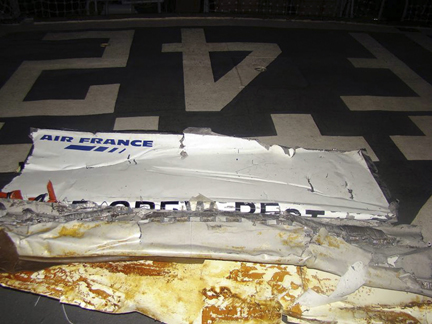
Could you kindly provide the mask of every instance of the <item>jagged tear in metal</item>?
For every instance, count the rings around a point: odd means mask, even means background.
[[[97,134],[43,130],[35,130],[33,136],[35,147],[22,173],[3,189],[7,196],[25,199],[1,199],[0,204],[0,267],[5,273],[0,274],[0,285],[39,293],[87,308],[116,313],[138,311],[165,322],[213,323],[218,321],[279,322],[283,313],[301,322],[315,321],[364,322],[431,322],[432,287],[432,250],[423,240],[419,228],[407,225],[391,225],[396,216],[396,204],[389,204],[361,152],[335,152],[264,146],[254,141],[200,133],[178,135],[150,134]],[[28,201],[32,197],[50,202]]]

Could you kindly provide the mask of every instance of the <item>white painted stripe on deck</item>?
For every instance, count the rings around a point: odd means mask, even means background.
[[[393,141],[408,160],[432,160],[432,116],[410,116],[410,118],[426,136],[400,136],[396,135],[390,137]]]
[[[116,118],[115,124],[114,126],[114,130],[158,130],[159,121],[159,117],[153,116],[146,117],[130,117]]]
[[[171,43],[162,45],[162,52],[182,52],[183,61],[184,86],[186,111],[220,111],[228,104],[254,79],[271,63],[279,56],[281,50],[277,44],[265,43],[207,43],[203,29],[187,29],[185,28],[181,30],[182,38],[182,43]],[[209,53],[220,51],[252,51],[246,58],[217,81],[215,83]]]
[[[432,39],[426,35],[422,33],[416,32],[406,32],[405,35],[418,44],[427,50],[431,52],[432,52]]]
[[[11,144],[9,145],[0,145],[0,172],[4,173],[9,172],[16,172],[19,168],[19,162],[23,162],[27,157],[33,144]]]
[[[378,161],[378,158],[365,139],[361,136],[322,136],[311,115],[305,114],[272,114],[272,118],[277,132],[277,136],[258,137],[260,142],[268,144],[276,144],[291,147],[300,147],[314,149],[334,149],[346,151],[361,149],[365,148],[373,161]]]
[[[383,110],[388,111],[432,111],[432,86],[426,81],[369,35],[364,33],[351,33],[352,36],[373,54],[377,58],[350,58],[351,63],[357,68],[376,68],[389,69],[411,88],[415,92],[420,96],[418,97],[402,97],[366,96],[340,96],[350,110],[357,111]]]
[[[134,31],[130,30],[124,31],[101,31],[47,34],[43,41],[49,41],[92,38],[109,38],[109,46],[106,46],[102,57],[33,61],[24,61],[7,82],[0,90],[0,117],[15,117],[49,115],[57,116],[88,115],[113,113],[120,85],[116,84],[90,86],[86,98],[82,100],[50,100],[24,101],[26,96],[44,70],[79,69],[89,69],[126,67],[133,38]]]
[[[424,241],[432,243],[432,195],[429,199],[421,209],[414,220],[413,220],[412,224],[420,226]]]

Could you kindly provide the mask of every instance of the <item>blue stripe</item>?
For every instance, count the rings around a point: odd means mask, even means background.
[[[117,149],[118,148],[114,148],[110,150],[109,153],[112,153],[116,151]]]
[[[105,147],[101,146],[97,148],[93,151],[102,152],[103,152],[109,148],[107,147]]]
[[[65,148],[65,149],[72,150],[89,151],[90,151],[94,148],[96,147],[94,146],[77,145],[70,145]]]

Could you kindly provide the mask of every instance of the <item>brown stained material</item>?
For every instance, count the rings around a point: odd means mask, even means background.
[[[314,242],[319,245],[323,245],[324,243],[322,236],[318,235],[314,238]]]
[[[291,232],[279,232],[278,235],[283,245],[291,247],[304,247],[304,240],[303,242],[304,237],[304,233],[302,227]]]
[[[89,277],[88,279],[85,274],[73,273],[59,265],[55,267],[52,267],[39,272],[23,272],[13,275],[12,279],[18,280],[19,277],[25,276],[26,280],[21,280],[22,282],[26,282],[30,291],[39,292],[42,290],[46,291],[45,295],[57,298],[61,298],[69,294],[74,294],[74,291],[78,289],[89,291],[84,298],[84,302],[92,309],[98,309],[99,306],[92,302],[96,297],[100,300],[105,300],[106,306],[113,302],[111,293],[96,287]],[[23,285],[19,288],[26,288],[26,285]],[[32,286],[38,289],[32,290]]]
[[[301,279],[302,284],[302,288],[305,292],[306,291],[309,289],[309,283],[310,281],[308,277],[307,276],[307,267],[303,266],[296,266],[296,270],[297,274]]]
[[[291,282],[290,285],[291,285],[291,289],[296,290],[300,288],[301,287],[293,282]]]
[[[374,323],[378,322],[383,323],[394,323],[398,324],[405,323],[421,323],[423,322],[411,315],[413,313],[417,310],[418,311],[422,310],[424,314],[432,314],[432,301],[428,300],[427,302],[414,302],[403,304],[399,306],[401,311],[393,311],[394,306],[388,305],[383,304],[375,306],[363,307],[341,308],[341,310],[350,312],[354,314],[357,313],[363,313],[365,318],[368,323]]]
[[[226,278],[239,282],[250,282],[255,280],[262,279],[264,275],[264,272],[255,272],[258,270],[257,267],[253,266],[249,266],[245,263],[241,263],[240,269],[236,269],[231,271],[229,276]]]
[[[321,233],[320,233],[314,238],[314,242],[319,245],[332,247],[335,248],[340,248],[340,244],[342,243],[346,243],[344,241],[336,237],[329,235],[324,235]]]
[[[38,292],[32,289],[36,286],[40,289],[42,288],[48,296],[56,298],[61,298],[64,292],[64,286],[69,284],[67,277],[67,273],[60,268],[53,267],[45,270],[43,276],[39,277],[35,276],[35,272],[27,271],[23,271],[18,273],[12,274],[2,274],[2,283],[6,286],[20,289],[25,291]]]
[[[319,286],[314,286],[310,289],[312,290],[319,294],[326,295],[326,292]]]
[[[184,263],[142,260],[137,261],[71,264],[53,267],[37,272],[25,271],[14,274],[0,274],[0,285],[32,292],[60,299],[64,303],[78,304],[82,307],[113,313],[121,313],[138,311],[166,323],[204,323],[208,324],[233,322],[252,323],[280,323],[282,313],[305,322],[319,322],[324,318],[316,317],[296,303],[296,298],[302,295],[308,287],[319,285],[323,291],[330,289],[334,284],[326,279],[328,274],[302,267],[207,260],[203,263]],[[432,304],[425,302],[425,298],[414,295],[405,304],[356,307],[350,307],[349,303],[326,308],[328,314],[340,314],[341,318],[358,319],[362,323],[412,323],[425,322],[417,315],[431,313]],[[367,295],[362,302],[367,302],[371,298]],[[373,295],[373,289],[367,288],[368,293]]]
[[[244,251],[246,248],[243,246],[231,246],[232,249],[238,251]]]
[[[227,287],[222,286],[218,289],[214,287],[203,289],[202,293],[205,298],[209,300],[215,299],[219,299],[221,297],[225,298],[230,297],[236,297],[231,291],[228,287]]]
[[[296,269],[297,273],[300,277],[302,282],[302,289],[306,292],[309,288],[317,293],[322,294],[326,294],[330,293],[326,288],[324,291],[323,287],[322,280],[330,280],[326,278],[319,278],[315,275],[309,275],[308,272],[308,268],[305,266],[297,266]],[[316,282],[319,285],[314,285],[312,284]]]
[[[282,311],[281,306],[278,302],[273,299],[256,301],[253,296],[249,296],[243,298],[234,293],[227,287],[219,287],[219,289],[212,287],[209,289],[205,289],[201,292],[206,299],[220,299],[224,301],[223,303],[214,304],[205,306],[202,311],[202,323],[209,324],[224,322],[229,322],[240,321],[243,323],[254,323],[258,322],[267,323],[280,323]]]
[[[336,248],[340,248],[340,242],[338,238],[331,236],[327,236],[327,240],[328,246]]]
[[[274,273],[271,280],[275,282],[279,282],[280,283],[284,281],[285,276],[289,276],[291,275],[290,272],[289,272],[285,270],[280,266],[279,267],[275,267],[280,271]]]
[[[27,282],[32,282],[32,280],[31,276],[33,273],[34,272],[27,271],[23,271],[18,273],[12,274],[3,274],[3,277],[8,279],[26,283]]]
[[[288,309],[287,314],[289,316],[291,316],[297,318],[301,318],[302,316],[302,310],[299,304],[296,303],[296,304]]]
[[[278,269],[278,271],[273,274],[271,280],[267,283],[271,286],[272,290],[272,293],[277,296],[278,295],[283,295],[282,299],[283,299],[291,304],[293,303],[296,298],[296,297],[290,294],[289,295],[289,290],[287,288],[283,283],[286,276],[291,276],[290,272],[286,271],[283,266],[275,266],[277,267],[273,267]],[[292,282],[290,282],[291,286]]]
[[[365,314],[365,318],[368,323],[382,323],[403,324],[407,323],[412,324],[422,323],[417,319],[408,313],[402,312],[392,311],[381,309],[373,309],[369,307],[365,307],[361,308],[354,308],[353,311],[363,311]]]
[[[70,226],[64,226],[59,230],[58,235],[56,238],[58,237],[67,236],[71,237],[80,238],[84,235],[86,231],[92,228],[97,227],[103,225],[101,224],[89,224],[77,223]]]
[[[257,266],[252,266],[242,262],[239,269],[232,270],[227,278],[228,279],[233,280],[237,282],[253,282],[257,285],[261,284],[260,280],[262,279],[268,270],[273,269],[277,269],[272,275],[270,280],[266,281],[266,285],[270,286],[273,296],[283,295],[282,299],[286,302],[293,303],[296,297],[290,294],[289,293],[286,286],[283,283],[286,276],[291,276],[290,272],[286,270],[286,267],[278,265],[277,266],[269,265],[264,269],[259,272]]]
[[[404,305],[401,305],[401,307],[406,308],[413,308],[426,309],[432,312],[432,300],[430,300],[426,303],[422,303],[418,301],[413,301],[415,302],[408,303]]]
[[[283,296],[279,298],[281,299],[280,301],[284,303],[284,306],[293,304],[296,298],[296,296],[291,295],[282,284],[278,283],[273,283],[275,284],[270,284],[272,288],[272,293],[276,295],[276,296],[280,295]]]
[[[311,289],[320,294],[328,294],[332,292],[330,291],[327,290],[329,289],[325,289],[326,286],[322,284],[322,281],[330,280],[327,278],[319,278],[318,276],[314,275],[310,276],[318,283],[318,285],[314,285]]]
[[[302,282],[302,289],[305,291],[309,289],[309,288],[317,293],[326,295],[330,293],[331,292],[326,285],[323,285],[322,281],[330,280],[330,279],[323,277],[320,278],[315,275],[312,275],[308,274],[308,268],[305,266],[297,266],[296,269],[297,273],[300,277]]]
[[[37,272],[23,272],[15,275],[7,274],[0,274],[0,285],[41,294],[59,299],[63,302],[78,305],[85,308],[114,313],[121,313],[133,311],[138,311],[164,322],[192,322],[198,315],[203,307],[203,300],[201,292],[203,284],[200,274],[203,264],[174,264],[169,262],[138,261],[116,262],[72,264],[54,267]],[[178,307],[175,312],[172,308]]]
[[[92,264],[92,266],[107,270],[112,273],[122,273],[126,275],[149,276],[165,276],[170,275],[176,264],[172,262],[166,262],[154,261],[150,263],[139,263],[139,264],[131,262],[122,262],[114,263],[116,262],[106,263],[98,263]]]

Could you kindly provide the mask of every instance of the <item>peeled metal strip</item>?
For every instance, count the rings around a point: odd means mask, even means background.
[[[195,212],[155,211],[111,207],[105,208],[88,208],[77,211],[67,206],[53,208],[54,204],[45,204],[45,208],[54,210],[54,216],[47,213],[30,213],[30,204],[21,204],[28,216],[18,213],[2,216],[4,231],[13,242],[20,258],[28,260],[67,260],[105,257],[110,259],[129,257],[139,258],[150,257],[208,259],[298,265],[321,270],[342,276],[353,263],[360,262],[367,266],[366,285],[431,295],[432,261],[432,249],[422,241],[420,231],[415,228],[408,230],[406,224],[400,232],[396,226],[376,221],[328,220],[324,221],[284,214],[270,215],[245,215],[241,213],[226,213],[214,211]],[[39,222],[40,218],[46,220],[51,217],[51,221]],[[43,203],[36,203],[41,211]]]

